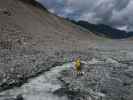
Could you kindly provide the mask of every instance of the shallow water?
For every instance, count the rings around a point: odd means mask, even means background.
[[[61,84],[59,80],[57,79],[60,74],[61,71],[66,70],[69,68],[74,66],[74,63],[68,63],[61,66],[58,66],[51,69],[50,71],[46,72],[39,76],[33,79],[30,79],[28,82],[21,86],[21,87],[8,90],[1,93],[0,94],[0,100],[4,100],[10,98],[14,98],[18,95],[21,94],[24,98],[24,100],[68,100],[67,96],[60,96],[60,97],[56,95],[53,94],[54,91],[59,89],[61,88]]]

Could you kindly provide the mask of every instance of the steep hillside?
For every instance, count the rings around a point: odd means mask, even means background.
[[[12,84],[14,84],[22,82],[29,77],[33,76],[47,69],[47,68],[40,66],[43,64],[48,64],[48,67],[50,67],[56,62],[64,62],[63,58],[59,58],[60,54],[63,51],[75,51],[84,50],[95,46],[95,43],[93,41],[95,37],[94,35],[84,29],[77,26],[67,21],[52,14],[51,14],[39,4],[34,3],[36,2],[29,3],[17,0],[1,0],[0,3],[0,72],[0,89],[12,87]]]
[[[49,12],[44,11],[39,9],[34,6],[27,4],[25,4],[16,0],[15,1],[9,0],[5,1],[2,1],[1,6],[2,7],[1,10],[3,9],[7,10],[8,13],[12,13],[11,14],[10,16],[6,15],[3,14],[0,19],[0,21],[1,19],[3,24],[7,24],[7,27],[17,28],[19,27],[18,31],[19,30],[28,34],[26,35],[29,35],[29,33],[32,37],[33,42],[35,42],[34,47],[36,43],[36,45],[39,45],[44,46],[46,49],[46,46],[54,47],[55,45],[56,44],[60,44],[55,46],[60,46],[61,49],[61,46],[68,46],[65,48],[69,48],[69,46],[73,47],[72,45],[84,44],[88,43],[90,46],[90,44],[94,45],[93,44],[90,40],[93,40],[93,34],[88,33],[90,32],[80,30],[80,29],[73,24],[66,21],[65,20],[48,13]],[[30,41],[30,45],[31,43],[32,41]],[[85,35],[80,35],[83,34]]]

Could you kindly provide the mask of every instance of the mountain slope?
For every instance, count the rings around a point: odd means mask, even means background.
[[[35,40],[33,40],[34,42],[37,41],[36,44],[42,44],[48,42],[48,45],[52,45],[55,46],[55,42],[60,43],[60,47],[62,45],[64,46],[71,45],[71,43],[77,45],[81,43],[79,42],[84,42],[88,43],[89,42],[91,38],[89,37],[94,37],[93,34],[91,34],[88,32],[81,31],[74,25],[68,22],[63,19],[57,17],[53,15],[48,13],[49,12],[44,12],[43,10],[37,9],[37,8],[30,5],[25,4],[16,1],[17,4],[13,4],[11,5],[14,11],[12,12],[16,13],[12,16],[10,16],[10,17],[13,22],[15,21],[16,24],[22,28],[22,30],[33,35]],[[65,41],[66,37],[69,40]],[[89,43],[89,45],[91,44],[93,43]],[[83,34],[85,35],[80,35]],[[39,39],[36,38],[38,37]],[[41,42],[44,41],[46,42]],[[55,39],[56,37],[56,41]],[[57,46],[59,46],[58,44]],[[71,47],[73,47],[72,45]],[[49,39],[50,38],[52,39]],[[51,41],[52,40],[54,41]]]
[[[120,39],[133,37],[133,32],[129,32],[123,31],[116,29],[113,28],[107,25],[101,24],[96,25],[94,24],[89,23],[85,21],[81,21],[75,22],[77,21],[71,21],[74,23],[81,26],[82,27],[83,27],[95,33],[96,35],[103,36],[108,37],[106,38]]]
[[[86,50],[89,48],[95,47],[95,42],[93,41],[97,37],[91,33],[82,28],[79,27],[67,21],[52,14],[51,14],[39,4],[35,4],[28,2],[24,2],[17,0],[1,0],[0,3],[0,91],[4,89],[9,88],[15,85],[19,85],[24,82],[28,78],[36,75],[41,72],[45,70],[47,70],[57,62],[65,62],[67,61],[63,59],[68,57],[64,57],[65,53],[61,53],[64,51],[75,51],[75,52],[79,51]]]

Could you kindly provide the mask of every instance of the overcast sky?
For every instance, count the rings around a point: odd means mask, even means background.
[[[97,24],[98,23],[106,24],[116,28],[128,30],[128,31],[133,30],[133,0],[37,0],[39,1],[52,12],[60,16],[72,18],[71,19],[79,20],[83,20],[87,21],[91,23]]]

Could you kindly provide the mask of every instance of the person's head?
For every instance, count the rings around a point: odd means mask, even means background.
[[[80,58],[78,58],[77,57],[76,62],[80,62]]]

